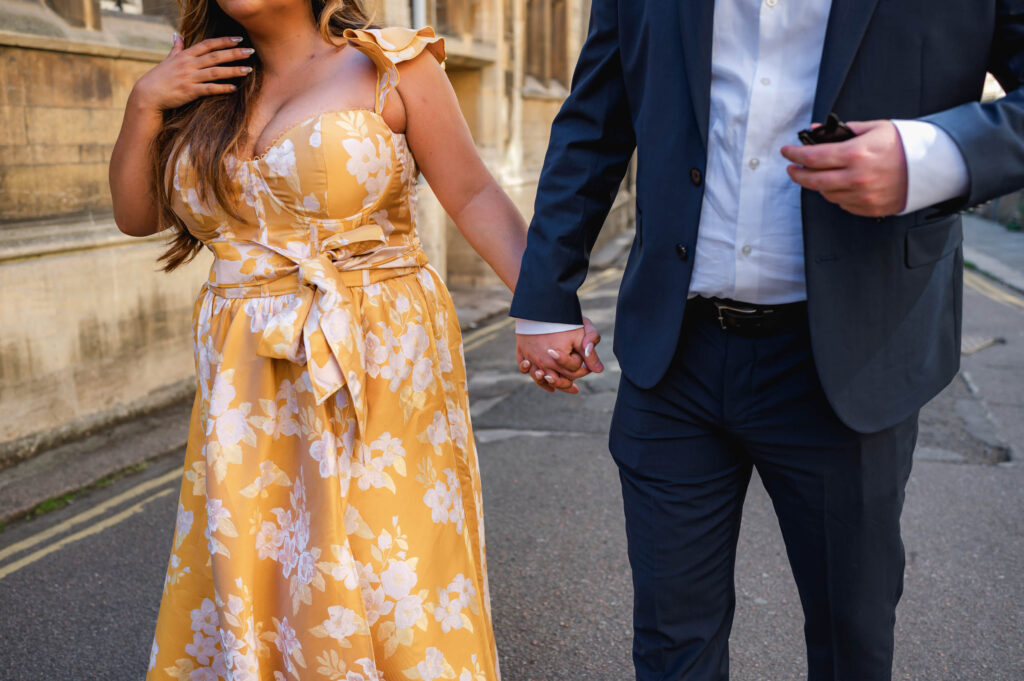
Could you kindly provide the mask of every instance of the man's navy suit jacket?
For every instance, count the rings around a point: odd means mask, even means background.
[[[969,195],[913,214],[875,219],[853,216],[813,192],[802,192],[803,231],[810,328],[814,360],[826,394],[835,412],[848,426],[861,432],[875,432],[908,418],[952,379],[959,367],[962,296],[962,230],[959,210],[1024,187],[1024,72],[1024,0],[833,0],[814,104],[814,120],[821,121],[833,110],[846,120],[924,119],[947,131],[965,156],[970,178]],[[582,320],[577,291],[585,277],[591,250],[633,154],[637,151],[636,234],[620,290],[614,349],[625,377],[645,389],[662,379],[676,349],[693,266],[702,201],[709,119],[713,0],[593,0],[589,33],[575,71],[571,92],[554,123],[511,315],[532,320],[571,323]],[[986,71],[993,72],[1009,95],[994,103],[980,104]]]

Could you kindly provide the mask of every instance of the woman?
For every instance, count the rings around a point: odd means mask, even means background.
[[[166,225],[175,231],[164,265],[173,270],[207,246],[216,258],[196,306],[194,337],[198,383],[173,544],[147,679],[342,679],[356,681],[404,679],[480,681],[500,678],[489,612],[479,475],[470,424],[458,321],[443,282],[426,261],[415,231],[415,182],[419,169],[468,240],[510,287],[515,285],[526,236],[522,218],[479,160],[443,69],[444,46],[431,30],[372,29],[358,1],[339,0],[187,0],[181,33],[168,57],[134,87],[110,165],[115,218],[121,231],[143,237]],[[565,377],[540,376],[545,387],[577,391]]]

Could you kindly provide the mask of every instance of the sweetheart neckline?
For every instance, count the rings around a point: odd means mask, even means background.
[[[392,130],[381,113],[367,108],[348,108],[322,111],[305,118],[292,122],[284,128],[275,136],[270,145],[265,148],[263,152],[253,157],[245,159],[237,159],[244,164],[255,164],[265,159],[268,154],[280,145],[284,137],[292,131],[312,121],[331,114],[338,115],[357,113],[366,113],[380,120],[393,135],[405,137],[405,133],[400,133]]]

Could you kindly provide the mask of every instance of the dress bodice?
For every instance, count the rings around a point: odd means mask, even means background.
[[[397,63],[413,58],[427,48],[440,62],[444,60],[443,41],[428,28],[417,30],[392,28],[345,31],[345,39],[372,58],[379,72],[375,108],[325,111],[288,125],[265,151],[253,159],[226,158],[232,197],[237,199],[231,210],[204,200],[186,147],[179,157],[173,176],[172,207],[189,229],[216,255],[209,282],[218,286],[236,286],[277,279],[296,271],[303,261],[327,253],[340,270],[355,268],[352,256],[359,256],[358,269],[415,266],[423,256],[415,228],[417,168],[403,134],[393,132],[380,113],[387,95],[398,83]]]
[[[261,155],[251,159],[227,158],[233,206],[212,205],[198,189],[197,175],[186,147],[180,155],[173,173],[172,207],[193,234],[215,254],[206,291],[222,298],[282,297],[285,302],[276,314],[253,322],[251,331],[259,335],[258,354],[307,365],[312,389],[320,404],[347,384],[361,427],[366,413],[363,315],[352,288],[418,272],[427,262],[416,233],[416,165],[403,134],[392,132],[381,114],[386,96],[399,82],[398,64],[427,50],[443,64],[444,42],[430,30],[391,29],[345,30],[345,39],[372,59],[379,73],[374,108],[321,112],[288,126]]]

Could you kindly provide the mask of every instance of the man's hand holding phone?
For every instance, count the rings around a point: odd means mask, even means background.
[[[876,218],[900,213],[906,207],[908,184],[907,164],[901,139],[895,125],[890,120],[881,120],[844,124],[832,113],[826,123],[798,133],[803,146],[787,145],[782,148],[781,154],[794,164],[787,169],[792,179],[806,189],[819,192],[829,201],[856,215]]]

